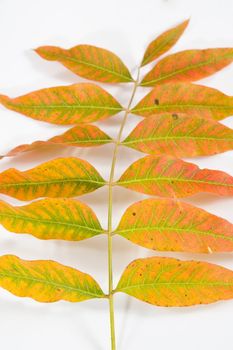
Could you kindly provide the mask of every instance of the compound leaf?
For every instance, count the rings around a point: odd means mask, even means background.
[[[175,158],[167,156],[148,156],[134,162],[123,174],[116,184],[140,192],[147,194],[165,197],[185,197],[193,195],[200,192],[208,192],[223,196],[233,196],[233,177],[224,172],[215,170],[205,169],[200,169],[197,165]]]
[[[58,136],[53,137],[46,141],[36,141],[30,144],[25,144],[18,146],[10,151],[6,154],[0,157],[0,159],[6,157],[11,157],[22,153],[36,150],[41,148],[45,146],[53,146],[57,145],[62,146],[87,147],[91,147],[103,145],[112,142],[112,140],[109,136],[96,126],[93,125],[81,124],[70,129],[64,133]]]
[[[133,79],[128,69],[119,57],[107,50],[89,45],[79,45],[67,50],[53,46],[44,46],[40,47],[35,50],[41,57],[50,61],[57,61],[76,74],[82,77],[89,79],[107,83],[133,82]]]
[[[141,86],[154,86],[158,84],[163,84],[169,82],[190,82],[199,80],[208,76],[220,70],[231,63],[233,59],[233,48],[217,48],[215,49],[193,50],[187,50],[170,55],[164,58],[156,64],[154,68],[144,77],[141,83]]]
[[[9,231],[17,233],[26,233],[31,234],[37,238],[46,240],[51,239],[57,239],[75,241],[86,239],[103,233],[103,230],[93,210],[85,204],[76,200],[59,198],[60,199],[45,199],[23,206],[14,207],[0,200],[0,223]]]
[[[171,251],[201,253],[226,252],[233,251],[233,225],[227,221],[203,210],[186,203],[171,199],[148,199],[136,203],[130,206],[123,215],[115,233],[120,235],[136,244],[150,249],[162,251]]]
[[[131,113],[145,117],[155,114],[165,112],[179,113],[179,112],[211,118],[218,120],[222,119],[233,114],[233,96],[228,96],[217,90],[209,87],[187,83],[169,83],[157,86],[148,94],[132,109]]]
[[[161,306],[189,306],[199,304],[207,304],[222,300],[233,299],[233,271],[220,266],[204,262],[194,261],[183,261],[172,258],[168,258],[152,257],[153,258],[138,259],[131,262],[123,273],[116,290],[118,292],[123,292],[136,298],[154,305]]]
[[[102,120],[110,116],[114,115],[122,110],[121,106],[110,94],[100,87],[94,84],[86,83],[48,88],[40,90],[12,99],[4,95],[0,95],[0,102],[7,108],[23,114],[34,119],[55,124],[70,125],[68,124],[87,123]]]
[[[173,28],[168,30],[159,36],[154,40],[151,42],[147,48],[143,58],[142,65],[143,66],[151,62],[169,50],[176,43],[183,33],[187,26],[190,20],[186,20],[177,26]]]
[[[15,295],[21,297],[29,297],[40,302],[53,302],[61,300],[64,300],[72,302],[78,302],[94,298],[101,298],[105,297],[103,292],[95,280],[89,275],[70,267],[65,266],[53,261],[43,260],[28,261],[22,260],[15,256],[11,255],[7,255],[0,257],[0,286]]]
[[[105,182],[95,168],[89,162],[76,158],[59,158],[48,162],[26,171],[19,171],[13,168],[5,171],[0,174],[0,193],[2,193],[16,198],[22,200],[29,200],[41,197],[72,197],[91,192],[103,186]]]
[[[145,153],[152,154],[165,154],[177,157],[190,157],[211,155],[227,151],[233,149],[233,130],[213,120],[194,116],[190,116],[183,114],[161,114],[148,117],[139,123],[136,127],[122,143],[124,145]]]

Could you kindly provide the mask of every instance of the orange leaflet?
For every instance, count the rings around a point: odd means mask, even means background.
[[[189,204],[180,202],[172,199],[147,199],[136,203],[130,206],[123,215],[115,233],[120,235],[136,244],[150,249],[162,251],[171,251],[200,253],[227,252],[233,251],[233,225],[227,221]]]
[[[154,68],[144,77],[141,83],[141,86],[154,86],[158,84],[163,84],[169,82],[190,82],[202,79],[220,70],[231,63],[233,59],[233,48],[215,48],[217,49],[193,50],[187,50],[170,55],[164,58],[156,64]]]
[[[208,192],[223,196],[233,196],[233,177],[224,172],[215,170],[205,169],[200,169],[197,165],[183,161],[179,159],[167,156],[148,156],[134,162],[123,174],[116,184],[140,192],[147,194],[165,197],[185,197],[193,195],[200,192]]]
[[[0,286],[15,295],[22,297],[29,297],[40,302],[55,302],[59,300],[64,300],[72,302],[78,302],[94,298],[101,298],[106,297],[97,282],[89,275],[73,268],[65,266],[56,262],[48,260],[44,260],[26,261],[12,255],[0,256]]]
[[[154,305],[163,306],[189,306],[199,304],[207,304],[222,300],[233,299],[233,271],[227,269],[210,263],[194,261],[183,261],[171,258],[151,257],[153,258],[138,259],[131,262],[123,273],[117,287],[116,292],[123,292],[136,298]]]
[[[126,139],[121,143],[124,145],[135,149],[145,153],[158,155],[163,154],[171,155],[177,157],[190,157],[211,155],[227,151],[233,149],[233,130],[213,120],[209,119],[201,118],[197,116],[190,116],[183,114],[177,114],[165,114],[153,115],[148,117],[139,123]]]
[[[36,91],[23,96],[12,99],[4,95],[0,95],[0,102],[7,108],[23,114],[32,118],[55,124],[61,124],[65,125],[81,123],[86,123],[104,119],[110,116],[114,115],[122,110],[121,106],[110,94],[100,87],[96,85],[87,83],[82,83],[73,85],[48,88]]]
[[[222,119],[233,114],[233,96],[228,96],[215,89],[199,85],[187,83],[168,83],[157,86],[148,94],[132,109],[131,113],[145,117],[155,114],[164,112],[185,113],[211,118],[218,120]]]
[[[183,33],[187,26],[190,20],[186,20],[177,26],[165,32],[152,41],[147,48],[143,58],[142,65],[143,66],[151,62],[163,54],[171,48],[178,40]]]
[[[0,157],[0,159],[6,157],[12,157],[22,153],[36,150],[44,147],[51,146],[63,146],[86,147],[91,147],[98,146],[112,142],[112,139],[98,127],[93,125],[89,125],[85,124],[86,125],[79,125],[74,127],[70,129],[64,133],[58,136],[53,137],[46,141],[36,141],[30,144],[26,144],[18,146],[10,151],[6,154]]]
[[[2,193],[16,198],[22,200],[29,200],[42,197],[72,197],[91,192],[103,186],[105,182],[95,168],[89,162],[76,158],[59,158],[45,163],[27,171],[19,171],[13,168],[5,171],[0,174],[0,193]]]
[[[41,57],[50,61],[57,61],[63,64],[67,68],[76,74],[82,77],[93,80],[109,83],[132,82],[133,80],[128,69],[119,57],[107,50],[89,45],[79,45],[67,50],[53,46],[42,46],[35,50]]]

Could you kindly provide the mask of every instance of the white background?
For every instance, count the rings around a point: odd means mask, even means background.
[[[96,1],[64,0],[0,0],[0,92],[13,97],[44,87],[71,84],[81,80],[57,63],[44,61],[31,50],[41,45],[55,45],[68,48],[80,43],[87,43],[110,49],[120,56],[133,72],[140,61],[147,44],[161,32],[191,16],[190,25],[181,39],[171,52],[191,48],[196,48],[233,46],[233,0],[195,0],[191,1],[187,0],[100,0]],[[84,350],[110,350],[109,339],[108,309],[107,300],[93,300],[75,304],[60,302],[53,304],[40,304],[28,299],[19,299],[4,290],[0,290],[0,347],[7,350],[56,349],[72,348]],[[171,309],[154,307],[120,294],[115,296],[117,338],[118,350],[157,349],[161,350],[176,349],[182,350],[207,349],[217,350],[224,346],[225,350],[232,349],[233,301],[216,303],[209,306],[192,307],[184,309]],[[107,293],[107,253],[106,236],[99,237],[81,242],[41,241],[28,235],[16,235],[0,228],[0,254],[14,254],[26,259],[53,259],[92,274]],[[48,138],[68,128],[53,126],[24,117],[1,107],[0,116],[0,154],[21,143]],[[0,171],[12,166],[20,169],[27,169],[49,159],[61,156],[75,155],[88,160],[97,168],[104,177],[108,177],[113,147],[109,145],[93,149],[55,149],[51,152],[32,153],[12,159],[0,161]],[[125,266],[133,259],[137,257],[160,255],[180,257],[184,259],[200,259],[218,263],[233,269],[233,254],[222,254],[210,256],[166,253],[162,254],[137,247],[121,238],[114,237],[114,275],[115,285]],[[199,195],[186,200],[232,221],[233,198],[221,199],[215,196]],[[107,225],[107,189],[103,188],[94,193],[82,196],[81,200],[89,204],[97,213],[103,226]],[[125,208],[135,201],[147,197],[119,188],[114,188],[114,225],[116,225]],[[233,151],[221,155],[191,160],[201,166],[223,170],[233,174]],[[217,88],[228,94],[233,94],[233,65],[200,83]],[[133,161],[143,155],[123,148],[120,153],[116,177]],[[115,88],[104,85],[126,106],[132,86],[119,86]],[[102,128],[112,136],[116,135],[122,115],[118,115],[101,124]],[[129,132],[140,118],[139,118],[130,116],[127,128]],[[233,128],[233,118],[226,118],[223,123]],[[0,196],[12,203],[21,203],[7,197]],[[148,90],[138,92],[136,101]]]

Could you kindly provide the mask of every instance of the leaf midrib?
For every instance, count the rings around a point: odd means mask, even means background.
[[[101,227],[98,229],[92,228],[88,226],[84,226],[77,223],[66,222],[56,221],[52,219],[31,218],[29,217],[17,214],[10,214],[0,213],[0,219],[1,217],[6,218],[12,218],[21,219],[25,221],[42,223],[42,224],[57,225],[75,227],[85,229],[91,231],[98,232],[99,234],[103,232],[104,232],[101,228]]]
[[[120,291],[135,288],[148,287],[165,286],[170,285],[183,286],[187,287],[188,286],[213,286],[211,287],[218,286],[233,286],[233,282],[191,282],[157,282],[155,283],[151,283],[137,284],[129,286],[123,287],[118,287],[116,290]]]
[[[121,106],[117,107],[93,105],[31,105],[33,106],[18,104],[10,103],[13,107],[17,106],[16,107],[24,109],[33,109],[37,110],[44,109],[77,109],[75,110],[84,109],[94,109],[107,110],[122,111],[122,107]]]
[[[174,135],[176,136],[163,136],[157,137],[157,136],[145,138],[136,138],[132,140],[128,140],[126,137],[126,140],[121,143],[124,144],[136,144],[140,142],[161,141],[159,140],[171,140],[175,139],[180,140],[185,139],[190,140],[188,139],[195,140],[202,140],[221,141],[232,141],[233,143],[233,136],[230,138],[224,138],[212,137],[196,136],[198,137],[193,136],[189,136],[185,135],[180,136]]]
[[[192,230],[188,228],[180,228],[165,226],[144,226],[142,227],[133,227],[129,229],[123,229],[114,231],[114,234],[123,235],[128,232],[139,231],[145,231],[143,230],[150,231],[155,231],[153,230],[162,231],[176,231],[187,232],[191,234],[207,235],[217,238],[220,238],[225,239],[231,241],[233,241],[233,237],[226,236],[223,234],[218,234],[211,232],[213,231],[199,230]]]
[[[77,288],[65,285],[61,283],[56,282],[48,281],[42,279],[31,277],[24,276],[11,273],[0,273],[0,277],[9,277],[18,279],[31,281],[47,285],[50,285],[55,287],[59,287],[63,288],[67,290],[74,291],[83,295],[87,295],[95,297],[104,297],[104,294],[97,294],[85,291],[79,288]]]
[[[71,183],[75,182],[80,183],[78,182],[91,183],[95,183],[100,185],[104,185],[106,182],[104,181],[87,179],[73,178],[74,179],[58,179],[46,181],[32,182],[25,182],[13,183],[1,184],[0,182],[0,189],[2,188],[16,186],[31,186],[29,185],[36,186],[49,184],[64,183]]]
[[[116,182],[117,185],[121,185],[123,184],[140,182],[145,181],[149,182],[154,181],[165,181],[170,182],[174,180],[174,181],[183,182],[199,183],[203,183],[212,185],[216,185],[229,187],[233,187],[233,184],[222,183],[216,182],[210,182],[202,180],[188,179],[171,177],[167,178],[168,177],[159,178],[161,177],[158,177],[154,178],[142,178],[129,180],[119,181]]]
[[[61,145],[66,144],[74,144],[91,143],[110,143],[114,141],[110,138],[103,139],[105,138],[102,139],[95,140],[93,139],[94,140],[89,139],[83,140],[65,141],[56,142],[56,141],[50,140],[47,142],[48,141],[43,141],[41,142]]]
[[[169,109],[170,108],[194,108],[192,107],[207,109],[228,109],[233,110],[233,105],[211,105],[193,104],[189,104],[181,103],[179,104],[165,104],[153,106],[153,105],[145,107],[135,108],[134,107],[131,111],[131,113],[134,113],[140,111],[154,110],[154,109],[158,110],[162,110],[165,108]]]

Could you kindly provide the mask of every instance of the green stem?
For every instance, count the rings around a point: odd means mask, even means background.
[[[138,68],[138,72],[136,82],[135,80],[134,86],[129,103],[125,112],[116,141],[114,150],[113,155],[108,186],[109,184],[108,205],[108,263],[108,269],[109,291],[109,296],[108,294],[109,302],[110,322],[111,336],[111,349],[116,350],[115,330],[114,311],[113,288],[113,278],[112,255],[112,220],[113,198],[113,190],[115,169],[118,152],[120,143],[121,143],[121,139],[125,124],[135,95],[139,82],[139,76],[140,68]]]

